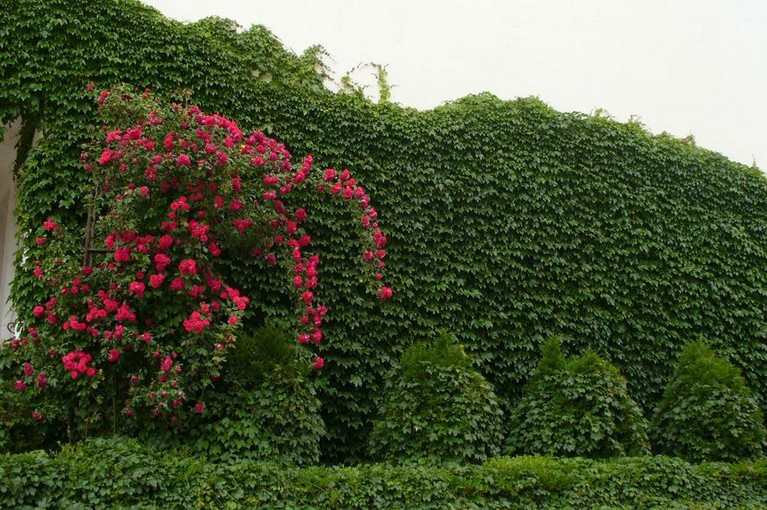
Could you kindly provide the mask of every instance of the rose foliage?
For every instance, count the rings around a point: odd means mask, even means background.
[[[362,248],[361,261],[370,273],[370,286],[382,301],[391,297],[392,290],[382,284],[386,238],[379,228],[366,191],[347,170],[312,173],[311,155],[296,166],[284,145],[258,131],[245,135],[231,119],[205,113],[195,106],[164,103],[150,92],[137,93],[115,88],[97,96],[102,118],[110,122],[81,157],[85,168],[94,178],[95,238],[87,265],[56,257],[30,262],[40,284],[49,287],[49,298],[35,307],[25,335],[12,343],[22,371],[13,388],[30,401],[30,418],[41,421],[60,411],[43,405],[52,391],[72,404],[67,412],[79,422],[98,419],[108,394],[112,399],[112,418],[161,416],[175,422],[186,415],[204,412],[205,391],[212,391],[249,311],[250,297],[241,291],[230,267],[246,261],[283,268],[297,305],[296,338],[313,368],[321,369],[326,361],[318,355],[327,308],[317,301],[320,256],[309,251],[313,239],[302,229],[308,210],[286,204],[293,189],[303,186],[338,197],[356,211]],[[51,255],[66,234],[52,217],[45,224],[36,244],[49,246]]]

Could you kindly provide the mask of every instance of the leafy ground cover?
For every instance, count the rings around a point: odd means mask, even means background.
[[[482,465],[376,464],[353,467],[292,467],[248,461],[222,463],[177,452],[151,450],[130,439],[115,438],[95,440],[66,448],[55,454],[40,452],[0,456],[0,498],[3,508],[25,509],[36,508],[172,508],[259,508],[282,509],[296,508],[393,509],[574,509],[583,508],[628,509],[662,508],[667,509],[758,509],[767,506],[767,461],[736,464],[717,463],[694,465],[675,458],[649,456],[611,460],[561,459],[542,457],[496,458]]]

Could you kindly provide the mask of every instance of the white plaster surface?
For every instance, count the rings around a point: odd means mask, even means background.
[[[15,202],[15,194],[12,175],[12,170],[16,152],[14,146],[16,142],[20,123],[16,122],[10,126],[6,126],[4,138],[0,146],[0,340],[5,339],[12,336],[7,325],[15,320],[15,315],[8,302],[10,283],[13,277],[13,263],[16,246],[15,238],[16,228],[14,218]]]

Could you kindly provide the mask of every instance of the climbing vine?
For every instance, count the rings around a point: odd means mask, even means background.
[[[312,239],[300,226],[309,217],[305,208],[289,209],[282,200],[296,187],[308,185],[339,197],[357,209],[363,259],[380,300],[390,299],[393,289],[382,284],[386,239],[376,220],[378,215],[363,187],[352,178],[349,170],[326,169],[321,177],[313,175],[311,155],[295,168],[284,145],[258,131],[245,135],[234,122],[222,116],[205,114],[198,106],[165,105],[148,91],[136,95],[122,88],[99,93],[100,114],[107,123],[94,146],[80,156],[85,169],[99,186],[95,235],[102,240],[98,258],[84,266],[74,265],[64,256],[35,260],[33,274],[51,290],[45,301],[33,306],[31,324],[23,336],[11,344],[23,366],[15,385],[19,393],[38,391],[47,402],[46,393],[57,390],[76,394],[67,406],[79,422],[99,415],[105,392],[110,392],[127,418],[140,411],[177,420],[188,411],[204,412],[204,393],[218,381],[229,349],[234,346],[250,300],[239,285],[249,274],[225,274],[219,261],[255,257],[272,266],[279,264],[278,252],[286,251],[285,268],[295,295],[297,342],[308,347],[323,342],[322,324],[328,308],[317,302],[320,256],[309,252]],[[64,251],[54,244],[63,231],[52,218],[42,224],[43,232],[34,242],[55,254]],[[32,419],[39,421],[47,418],[39,409],[31,409]],[[311,367],[322,370],[325,358],[316,356]]]

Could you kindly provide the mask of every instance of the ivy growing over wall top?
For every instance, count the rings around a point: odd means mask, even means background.
[[[350,459],[361,453],[386,373],[408,344],[432,337],[438,328],[453,332],[506,403],[514,402],[536,364],[541,341],[553,334],[564,335],[566,354],[593,348],[627,375],[632,394],[647,411],[654,406],[682,345],[702,335],[739,368],[764,404],[767,388],[767,181],[760,171],[666,136],[651,136],[637,123],[621,124],[600,116],[558,113],[535,98],[506,101],[481,93],[423,112],[384,102],[378,105],[352,94],[335,94],[324,89],[319,47],[295,56],[262,26],[240,31],[229,21],[211,18],[184,26],[135,1],[0,0],[5,17],[0,32],[0,119],[5,122],[19,117],[44,133],[44,140],[20,162],[17,177],[20,231],[34,234],[23,243],[29,257],[43,255],[32,241],[39,226],[48,216],[73,229],[85,219],[80,197],[90,191],[79,161],[80,145],[89,140],[94,108],[84,88],[92,81],[100,88],[123,82],[180,99],[189,95],[204,109],[234,118],[240,126],[276,134],[293,153],[314,155],[317,167],[351,168],[379,207],[383,230],[392,232],[387,259],[395,299],[383,310],[367,300],[355,267],[348,264],[358,249],[349,231],[349,216],[311,197],[298,197],[313,213],[306,228],[317,233],[317,248],[323,252],[323,294],[333,315],[326,325],[328,366],[321,398],[329,433],[325,451],[335,459]],[[259,273],[251,285],[263,314],[283,318],[292,310],[277,277]],[[44,292],[23,267],[14,283],[14,302],[23,317]],[[331,245],[322,240],[345,238],[346,242]]]

